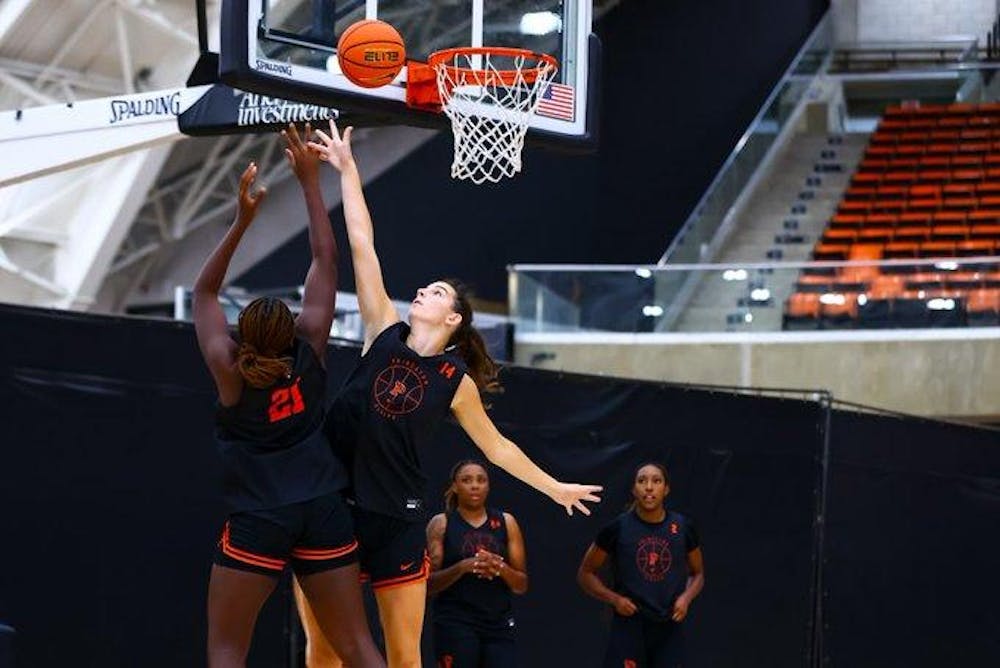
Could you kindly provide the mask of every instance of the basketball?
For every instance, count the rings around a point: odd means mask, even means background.
[[[337,54],[341,70],[348,80],[361,87],[374,88],[388,84],[395,78],[405,63],[405,46],[402,38],[396,29],[387,23],[377,20],[362,20],[352,25],[345,30],[338,43]]]

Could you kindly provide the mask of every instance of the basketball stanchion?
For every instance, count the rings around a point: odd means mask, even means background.
[[[407,92],[409,105],[428,107],[437,103],[450,120],[454,138],[454,156],[451,173],[454,178],[470,180],[474,183],[497,182],[515,175],[522,170],[521,155],[527,130],[544,93],[559,69],[555,57],[526,50],[502,47],[466,47],[439,51],[430,55],[426,67],[434,73],[433,80],[421,75],[413,62],[409,67],[410,75]]]

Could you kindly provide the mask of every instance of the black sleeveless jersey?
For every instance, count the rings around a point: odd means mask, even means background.
[[[420,452],[428,446],[439,423],[449,415],[453,398],[467,368],[462,357],[449,352],[423,358],[405,344],[411,328],[404,322],[398,322],[380,333],[351,375],[332,406],[327,432],[337,454],[347,463],[352,474],[353,496],[358,506],[366,510],[410,521],[421,521],[426,518],[424,497],[427,479],[421,468]]]
[[[473,574],[466,574],[438,594],[434,604],[434,621],[451,621],[467,623],[486,628],[509,628],[512,618],[512,596],[509,587],[500,579],[484,580]],[[508,558],[508,536],[503,511],[488,509],[486,522],[480,527],[472,527],[457,511],[447,512],[447,523],[444,539],[443,568],[447,568],[466,558],[474,556],[480,548]]]
[[[245,384],[238,403],[229,407],[219,406],[216,415],[216,438],[224,465],[224,495],[231,512],[272,508],[314,498],[345,487],[347,483],[346,471],[333,455],[322,429],[325,411],[326,373],[309,344],[297,338],[292,355],[294,359],[292,374],[263,390]]]
[[[689,573],[687,562],[688,553],[699,547],[698,535],[692,525],[683,515],[668,511],[664,520],[658,523],[646,523],[632,510],[621,515],[599,532],[595,541],[596,545],[612,557],[614,566],[614,590],[630,598],[646,617],[659,621],[671,619],[674,601],[685,589]]]

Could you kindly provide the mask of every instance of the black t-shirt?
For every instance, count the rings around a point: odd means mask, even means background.
[[[420,452],[431,440],[438,425],[449,414],[452,401],[467,368],[462,357],[450,352],[423,358],[405,344],[411,328],[404,322],[398,322],[380,333],[351,375],[332,406],[327,431],[336,452],[349,466],[352,474],[353,496],[358,506],[366,510],[410,521],[423,521],[426,517],[424,496],[427,479],[421,468]]]
[[[613,561],[615,591],[630,598],[644,615],[654,620],[665,621],[671,617],[675,600],[685,589],[688,577],[687,554],[700,546],[696,530],[688,519],[681,514],[669,511],[660,523],[643,522],[634,511],[628,511],[618,517],[598,533],[595,544],[610,555]]]
[[[511,626],[512,614],[511,591],[503,579],[484,580],[473,574],[466,574],[438,594],[434,604],[434,620],[466,623],[488,629],[505,628]],[[486,521],[480,527],[472,527],[457,511],[447,512],[447,523],[444,539],[444,550],[442,568],[447,568],[466,558],[473,557],[480,548],[499,555],[506,560],[508,556],[508,536],[503,511],[488,508]]]
[[[219,406],[216,413],[216,437],[224,467],[224,496],[231,512],[273,508],[318,497],[345,487],[347,483],[346,471],[333,455],[322,429],[325,411],[326,374],[310,344],[297,338],[291,355],[294,361],[290,377],[281,379],[269,388],[259,389],[245,384],[238,403],[229,407]]]

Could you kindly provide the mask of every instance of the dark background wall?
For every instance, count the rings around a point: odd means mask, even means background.
[[[657,261],[829,4],[828,0],[707,0],[696,2],[664,2],[660,0],[624,0],[595,26],[604,48],[599,151],[590,155],[568,155],[527,147],[522,174],[502,184],[478,187],[450,179],[452,145],[450,132],[442,133],[367,187],[388,289],[394,297],[404,297],[436,276],[458,276],[474,284],[483,298],[506,301],[506,264],[517,262],[638,263]],[[303,257],[307,257],[305,232],[241,277],[238,283],[252,288],[299,284]],[[344,289],[353,290],[353,279],[344,266]],[[342,211],[332,211],[336,229],[342,228]]]
[[[597,666],[606,640],[607,610],[578,591],[573,576],[583,551],[603,524],[621,511],[634,466],[647,459],[665,460],[674,478],[669,505],[695,519],[703,539],[708,582],[687,623],[691,666],[815,666],[814,656],[837,666],[1000,665],[998,590],[994,558],[1000,547],[1000,439],[996,432],[918,420],[834,411],[828,427],[826,408],[815,402],[512,368],[503,376],[506,391],[493,400],[496,423],[542,465],[563,479],[602,483],[608,491],[592,517],[566,517],[562,509],[500,471],[493,471],[492,501],[518,516],[527,541],[531,590],[516,602],[523,666]],[[223,518],[211,426],[214,393],[189,324],[0,307],[5,344],[0,350],[0,417],[5,429],[0,454],[0,622],[17,628],[17,666],[202,666],[205,643],[205,595],[212,552]],[[289,664],[288,599],[277,595],[258,624],[251,665],[272,668]],[[446,425],[423,461],[431,476],[430,499],[440,498],[449,466],[473,450],[456,426]],[[356,348],[330,348],[331,387],[340,384],[356,359]],[[825,474],[828,503],[825,535],[816,522]],[[813,636],[818,618],[824,633]]]

